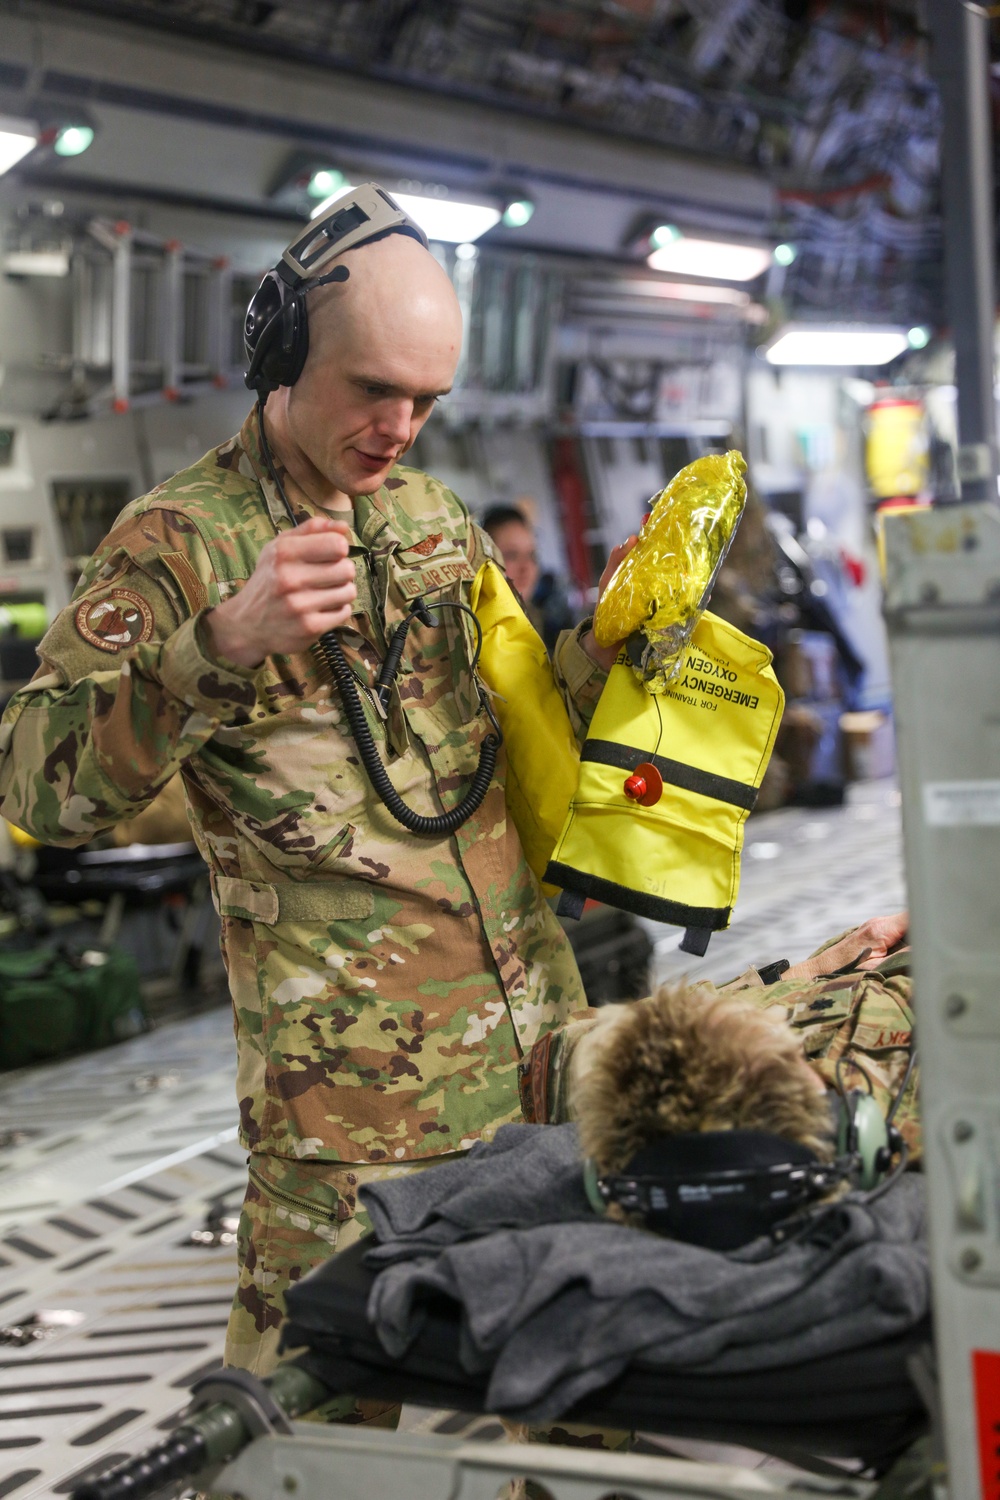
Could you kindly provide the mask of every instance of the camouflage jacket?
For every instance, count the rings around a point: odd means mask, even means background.
[[[879,970],[853,972],[808,980],[791,980],[763,986],[753,970],[718,989],[783,1017],[800,1036],[805,1057],[830,1089],[871,1091],[885,1115],[905,1082],[894,1119],[909,1148],[911,1164],[922,1155],[918,1105],[919,1065],[906,1076],[913,1048],[912,980],[908,972],[909,954],[902,953],[888,958]],[[531,1123],[558,1123],[574,1117],[569,1064],[575,1044],[591,1023],[582,1015],[559,1032],[542,1035],[518,1067],[523,1117]],[[701,981],[698,987],[710,993],[714,987]]]
[[[518,1115],[516,1068],[522,1050],[585,1003],[572,951],[529,870],[505,806],[503,757],[481,809],[451,838],[413,837],[392,819],[368,783],[326,669],[315,651],[269,658],[254,671],[209,656],[199,625],[204,611],[231,596],[251,575],[262,546],[290,522],[261,461],[253,413],[238,436],[125,509],[40,646],[43,668],[13,699],[0,726],[0,806],[8,819],[47,843],[78,844],[143,808],[178,768],[183,776],[194,836],[210,870],[235,1010],[242,1142],[252,1152],[354,1162],[406,1159],[456,1150]],[[438,598],[462,598],[491,545],[450,490],[415,470],[399,466],[377,494],[356,501],[351,551],[357,562],[358,600],[341,644],[361,685],[374,683],[390,629],[415,595],[434,587]],[[386,721],[362,692],[368,723],[397,790],[416,811],[431,816],[458,803],[469,783],[486,729],[470,667],[469,626],[457,611],[447,611],[441,630],[413,625]],[[604,678],[582,649],[578,632],[565,634],[556,653],[555,676],[581,736]]]

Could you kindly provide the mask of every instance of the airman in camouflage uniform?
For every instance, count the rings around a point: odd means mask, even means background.
[[[241,1141],[251,1155],[252,1177],[240,1239],[242,1266],[228,1359],[264,1372],[273,1361],[285,1285],[363,1228],[355,1191],[365,1177],[461,1150],[519,1115],[516,1068],[523,1051],[585,1002],[571,949],[528,867],[505,805],[503,757],[481,807],[452,837],[415,837],[394,821],[367,781],[328,670],[309,644],[321,631],[305,622],[306,645],[247,666],[221,652],[213,623],[229,603],[260,598],[261,579],[285,541],[302,550],[315,537],[345,536],[356,589],[338,636],[359,685],[368,725],[397,790],[416,812],[433,816],[456,805],[469,785],[489,723],[481,715],[465,616],[445,611],[441,629],[413,624],[386,718],[370,694],[391,633],[416,595],[461,600],[492,545],[447,487],[397,461],[430,412],[433,397],[414,397],[397,364],[351,397],[391,415],[365,429],[362,476],[385,457],[378,481],[352,485],[346,525],[334,533],[328,511],[308,497],[330,427],[308,413],[317,386],[304,378],[300,406],[315,427],[312,465],[283,470],[299,529],[294,531],[262,454],[257,413],[229,441],[125,509],[40,646],[43,668],[11,701],[0,729],[0,795],[4,816],[46,843],[78,845],[144,807],[176,771],[183,776],[194,838],[209,867],[235,1013]],[[605,672],[581,645],[583,628],[565,633],[555,654],[555,677],[581,736],[598,699]],[[396,236],[352,253],[350,288],[365,288],[380,266],[445,276],[416,242]],[[280,465],[295,447],[281,423],[294,398],[284,388],[269,398],[266,423]],[[321,323],[306,368],[325,356]]]

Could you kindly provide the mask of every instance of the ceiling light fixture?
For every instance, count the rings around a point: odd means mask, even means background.
[[[805,324],[787,326],[772,344],[763,351],[768,362],[775,365],[826,366],[859,367],[886,364],[909,347],[907,333],[901,328],[865,325],[815,326]]]
[[[750,302],[749,293],[735,288],[702,283],[665,281],[638,284],[629,282],[629,287],[637,291],[641,284],[641,295],[699,303],[723,304],[736,307],[747,307]]]
[[[39,136],[38,127],[32,122],[22,119],[0,116],[0,177],[14,166],[37,145]]]
[[[42,248],[13,249],[4,253],[0,262],[4,273],[9,276],[22,277],[66,277],[70,272],[70,251],[65,248]]]
[[[318,168],[311,173],[305,190],[311,199],[328,200],[350,187],[344,174],[336,169],[326,168]]]
[[[747,281],[756,278],[771,264],[774,252],[771,248],[752,244],[690,238],[672,225],[661,225],[654,229],[648,240],[652,248],[646,263],[654,270],[673,274],[688,275],[732,281]]]
[[[57,155],[67,158],[78,156],[87,150],[93,142],[95,133],[94,128],[89,125],[81,123],[65,124],[58,130],[51,147]]]
[[[490,204],[397,193],[391,193],[401,208],[414,219],[431,240],[448,243],[474,242],[501,221],[501,208]]]
[[[681,232],[676,226],[669,224],[663,224],[655,228],[650,235],[650,244],[654,250],[665,248],[682,238]]]
[[[424,231],[430,240],[447,243],[472,243],[501,220],[501,208],[492,204],[456,200],[444,196],[436,197],[396,192],[390,189],[392,198]],[[333,192],[314,209],[310,217],[314,219],[326,211],[333,201],[351,188],[353,184],[343,179]]]
[[[514,200],[508,203],[502,215],[502,224],[508,228],[520,228],[525,226],[533,216],[535,209],[535,204],[529,199],[523,198]]]

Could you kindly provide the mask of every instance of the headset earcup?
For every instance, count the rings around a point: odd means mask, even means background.
[[[584,1185],[588,1201],[596,1214],[601,1217],[607,1216],[607,1204],[600,1191],[598,1184],[599,1174],[597,1165],[593,1158],[586,1157],[583,1165]]]
[[[297,288],[286,288],[272,271],[264,280],[249,305],[244,326],[244,343],[249,362],[245,380],[248,387],[264,396],[282,385],[292,385],[300,375],[308,353],[308,325],[304,295]]]
[[[296,289],[283,310],[287,322],[282,341],[283,367],[278,385],[292,386],[301,375],[308,353],[309,343],[308,317],[305,296]]]
[[[869,1094],[859,1094],[854,1103],[853,1113],[856,1138],[856,1150],[861,1162],[859,1186],[866,1191],[873,1188],[885,1174],[885,1165],[892,1155],[889,1151],[889,1133],[883,1113],[875,1099]]]

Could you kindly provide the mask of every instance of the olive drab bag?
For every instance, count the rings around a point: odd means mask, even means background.
[[[683,946],[690,952],[704,953],[711,932],[727,928],[738,889],[744,827],[772,752],[784,704],[767,648],[707,611],[700,618],[678,672],[664,692],[649,693],[622,653],[609,675],[583,748],[577,790],[544,878],[565,892],[560,910],[572,915],[587,897],[689,930]]]
[[[507,763],[505,797],[528,863],[540,881],[566,817],[572,791],[577,781],[580,751],[564,702],[558,691],[545,645],[534,629],[501,570],[489,560],[480,569],[471,588],[471,603],[484,634],[478,669],[504,735]]]
[[[136,960],[118,948],[87,950],[78,954],[66,946],[48,943],[28,948],[0,947],[0,1070],[16,1068],[75,1052],[101,1047],[136,1036],[148,1028]]]

